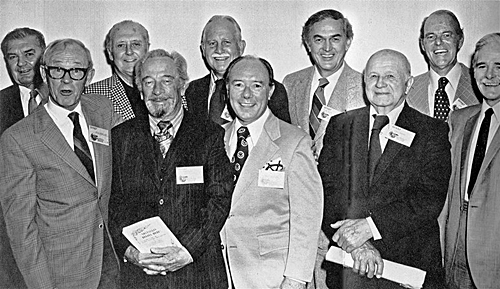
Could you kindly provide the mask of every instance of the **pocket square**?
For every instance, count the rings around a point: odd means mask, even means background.
[[[283,165],[281,157],[276,158],[278,159],[268,161],[264,166],[263,168],[266,170],[275,171],[283,171],[284,169],[284,165]]]

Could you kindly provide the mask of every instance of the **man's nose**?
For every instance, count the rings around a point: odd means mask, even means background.
[[[27,58],[23,55],[21,55],[18,57],[17,66],[21,66],[19,67],[26,65],[27,61]]]
[[[127,55],[131,55],[133,52],[131,44],[127,44],[126,47],[126,53]]]
[[[163,90],[161,86],[158,82],[155,82],[153,89],[153,94],[156,95],[160,95],[163,91]]]

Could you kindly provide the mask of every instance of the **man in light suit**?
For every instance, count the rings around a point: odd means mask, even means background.
[[[340,265],[330,267],[327,278],[328,288],[400,288],[399,284],[373,277],[383,273],[383,259],[418,268],[427,272],[423,288],[443,288],[444,272],[442,268],[437,218],[444,203],[451,168],[450,147],[447,136],[448,129],[445,123],[420,113],[405,103],[405,97],[413,82],[408,61],[404,55],[396,51],[385,49],[377,52],[370,57],[364,71],[365,90],[370,106],[350,111],[332,118],[326,132],[323,150],[318,162],[325,193],[325,209],[322,229],[330,239],[354,258],[354,269],[344,268]],[[385,120],[385,126],[378,126],[379,120]]]
[[[110,224],[118,255],[126,260],[121,269],[121,288],[227,288],[227,279],[221,250],[219,233],[229,212],[232,192],[232,178],[229,161],[225,154],[222,127],[197,117],[182,107],[182,96],[187,85],[187,65],[185,59],[175,51],[171,53],[158,49],[147,53],[136,65],[136,83],[142,94],[149,114],[139,115],[112,130],[113,148],[113,181],[110,205]],[[152,248],[150,253],[139,252],[121,233],[124,227],[154,216],[159,216],[181,243],[183,248],[169,246]]]
[[[500,33],[493,33],[485,36],[477,42],[472,61],[474,77],[483,99],[483,103],[460,110],[451,115],[450,121],[453,165],[452,174],[449,185],[447,203],[443,211],[445,223],[445,265],[447,285],[452,289],[487,288],[498,288],[498,283],[500,279],[500,245],[498,241],[500,237],[500,214],[498,209],[500,205],[500,186],[498,181],[500,172],[500,134],[498,130],[500,111],[500,73],[499,69],[500,57]]]
[[[113,71],[112,76],[103,80],[93,83],[85,89],[85,94],[100,94],[106,96],[112,101],[114,111],[122,116],[124,120],[132,119],[139,114],[148,114],[140,97],[140,92],[134,84],[134,67],[136,63],[149,49],[150,44],[148,31],[139,23],[129,20],[124,20],[114,25],[109,31],[105,39],[104,46],[107,58],[112,67]]]
[[[9,127],[29,114],[31,107],[32,111],[39,103],[46,101],[48,93],[47,89],[41,78],[39,67],[39,60],[46,46],[43,34],[36,30],[26,27],[22,28],[17,28],[7,34],[2,41],[1,46],[2,51],[9,75],[14,84],[0,91],[0,135]],[[22,276],[16,266],[11,266],[15,263],[7,236],[2,210],[0,205],[0,257],[0,283],[10,288],[26,288]],[[31,100],[31,95],[32,91],[36,91],[39,96],[36,96]],[[30,106],[29,102],[32,101],[32,106]]]
[[[304,288],[312,278],[323,207],[323,196],[321,183],[312,152],[310,137],[301,130],[278,119],[268,108],[267,103],[273,92],[274,87],[273,72],[269,63],[263,59],[250,56],[243,56],[234,60],[228,68],[225,77],[230,103],[238,118],[227,125],[225,139],[227,154],[234,166],[235,186],[229,216],[221,233],[230,279],[234,288]]]
[[[204,119],[208,118],[221,125],[230,121],[235,117],[234,113],[231,109],[227,107],[227,94],[225,85],[223,81],[223,76],[231,61],[243,54],[247,43],[242,39],[240,26],[233,17],[225,15],[214,15],[207,23],[204,28],[202,34],[200,48],[204,61],[210,73],[202,78],[192,81],[186,91],[186,98],[188,109],[198,116]],[[288,109],[288,102],[286,90],[281,83],[276,82],[274,92],[269,102],[269,106],[272,112],[279,118],[290,123],[290,117]]]
[[[468,67],[461,63],[457,62],[457,55],[463,44],[464,38],[463,30],[456,16],[451,11],[445,10],[439,10],[432,13],[423,20],[420,30],[420,34],[419,41],[420,47],[429,66],[429,71],[415,77],[414,83],[407,97],[408,104],[424,114],[446,120],[450,110],[452,111],[480,103],[474,93],[471,83],[471,79]],[[440,79],[444,77],[443,81],[445,93],[445,97],[441,100],[437,93],[440,89]]]
[[[302,30],[302,42],[313,65],[309,67],[285,76],[283,83],[288,93],[290,115],[293,124],[297,125],[310,134],[314,141],[314,153],[317,160],[323,145],[323,137],[330,117],[341,112],[361,107],[366,106],[363,96],[362,81],[362,75],[351,67],[343,60],[351,44],[353,37],[352,27],[348,20],[339,11],[329,9],[320,11],[309,17]],[[308,288],[326,288],[325,279],[327,274],[322,266],[329,242],[322,232],[318,244],[318,253],[315,269],[314,281]],[[328,84],[323,88],[324,103],[325,109],[318,108],[319,115],[326,113],[325,117],[319,119],[317,114],[313,115],[313,105],[315,92],[318,88],[320,79],[328,79]],[[312,128],[310,120],[311,116],[319,123],[318,127]]]
[[[84,85],[90,83],[94,73],[90,52],[79,40],[63,39],[50,43],[41,59],[42,76],[48,85],[50,98],[46,104],[38,106],[31,114],[6,130],[0,139],[0,202],[4,213],[7,230],[15,260],[28,288],[116,288],[118,264],[108,232],[107,219],[107,207],[111,189],[111,142],[109,138],[110,130],[114,122],[111,103],[106,98],[98,95],[82,95]]]

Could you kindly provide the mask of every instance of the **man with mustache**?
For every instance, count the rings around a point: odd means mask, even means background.
[[[500,277],[500,214],[498,209],[500,205],[500,186],[498,179],[500,172],[500,132],[498,131],[500,111],[500,33],[492,33],[483,37],[477,42],[472,61],[475,81],[483,99],[482,103],[453,113],[449,121],[451,130],[452,158],[453,162],[447,202],[442,214],[446,220],[445,229],[445,262],[446,280],[449,289],[497,288]]]
[[[117,254],[126,261],[121,268],[121,288],[227,288],[227,279],[221,250],[219,233],[229,212],[233,181],[229,162],[224,149],[224,132],[222,127],[198,117],[183,108],[182,97],[188,81],[186,60],[178,53],[159,49],[148,52],[137,64],[135,71],[136,84],[142,94],[148,113],[139,115],[112,130],[113,150],[113,176],[112,195],[109,206],[111,228]],[[159,216],[184,247],[164,246],[153,248],[148,253],[140,252],[121,234],[124,227],[153,216]]]
[[[445,10],[439,10],[432,13],[423,20],[420,30],[420,34],[419,41],[420,47],[429,66],[429,71],[415,77],[414,84],[407,97],[408,104],[423,113],[430,116],[446,121],[450,112],[459,109],[472,105],[478,104],[479,102],[473,91],[468,67],[457,61],[457,56],[464,42],[464,36],[463,31],[457,18],[451,11]]]
[[[125,20],[115,24],[111,29],[106,36],[104,44],[108,59],[112,66],[113,72],[112,76],[98,82],[93,83],[86,88],[85,93],[93,93],[107,96],[113,102],[113,107],[115,112],[121,115],[124,120],[130,119],[141,113],[146,113],[143,102],[140,97],[140,92],[134,84],[134,80],[133,76],[135,63],[149,50],[149,35],[147,30],[139,23],[129,20]]]
[[[247,43],[242,39],[240,26],[233,17],[225,15],[214,15],[207,23],[204,28],[202,34],[200,48],[204,61],[210,73],[202,78],[192,81],[186,91],[186,98],[188,109],[194,114],[204,119],[208,118],[221,125],[231,121],[235,116],[230,106],[228,106],[226,89],[223,78],[225,72],[231,61],[243,54]],[[286,90],[280,82],[275,83],[276,88],[269,102],[269,106],[272,112],[279,118],[290,123]]]

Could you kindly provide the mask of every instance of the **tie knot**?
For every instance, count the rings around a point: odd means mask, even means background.
[[[492,116],[494,112],[492,108],[488,108],[485,112],[485,118],[490,118]]]
[[[163,132],[169,129],[173,126],[171,122],[169,121],[165,121],[161,120],[163,121],[158,122],[157,126],[158,126],[161,132]]]
[[[438,82],[438,88],[446,88],[444,87],[448,84],[449,80],[445,77],[441,77]]]
[[[74,125],[79,124],[79,114],[76,112],[72,112],[67,116],[70,118]]]
[[[243,126],[239,128],[237,132],[238,139],[242,138],[244,139],[248,138],[248,137],[250,134],[248,128],[244,126]]]
[[[389,123],[389,119],[387,115],[376,115],[374,114],[373,116],[375,120],[373,126],[372,130],[380,130]]]
[[[319,81],[319,87],[325,88],[324,87],[329,84],[329,81],[325,78],[320,78]]]
[[[38,94],[38,91],[34,89],[30,91],[30,98],[35,99]]]
[[[217,87],[221,87],[223,86],[225,82],[223,78],[216,80],[215,83],[216,89]]]

